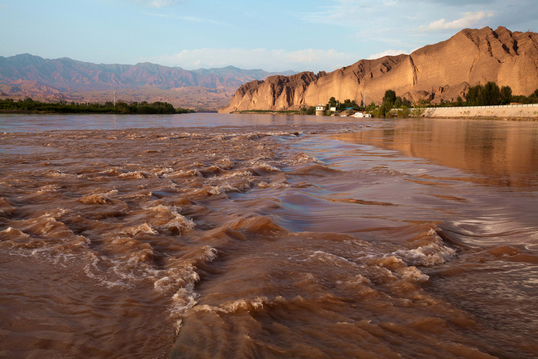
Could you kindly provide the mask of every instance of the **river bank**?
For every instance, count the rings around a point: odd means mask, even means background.
[[[524,120],[528,119],[533,120],[538,120],[538,104],[530,104],[526,105],[517,105],[495,106],[481,106],[459,107],[448,107],[426,108],[423,117],[442,118],[480,118],[517,119]]]

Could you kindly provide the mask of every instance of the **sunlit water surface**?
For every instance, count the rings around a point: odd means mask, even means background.
[[[538,195],[538,122],[471,121],[419,119],[385,121],[290,116],[193,114],[172,116],[0,116],[0,344],[0,357],[229,358],[288,357],[321,358],[349,357],[410,358],[534,358],[538,352]]]

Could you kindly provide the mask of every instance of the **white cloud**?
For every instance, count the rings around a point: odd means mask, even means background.
[[[175,2],[172,0],[152,0],[149,5],[152,7],[160,8],[168,6],[173,4]]]
[[[146,15],[154,17],[158,17],[162,18],[173,19],[184,21],[191,23],[202,23],[220,25],[226,26],[230,26],[229,24],[224,22],[212,20],[211,19],[194,17],[190,16],[177,16],[168,14],[164,14],[153,12],[151,13],[147,13]]]
[[[359,27],[363,25],[364,19],[367,9],[374,8],[376,4],[372,4],[371,0],[334,0],[337,4],[330,6],[325,6],[320,8],[321,11],[305,13],[301,17],[308,22],[326,24]]]
[[[136,2],[148,5],[148,6],[156,8],[162,8],[175,4],[176,1],[174,0],[135,0]]]
[[[367,58],[371,60],[376,59],[386,56],[394,56],[402,54],[406,54],[408,52],[401,50],[387,50],[385,51],[380,53],[374,54]]]
[[[448,22],[443,18],[437,21],[432,22],[427,26],[421,26],[420,28],[425,31],[439,30],[450,29],[460,29],[473,26],[475,24],[479,21],[487,17],[491,17],[495,14],[491,13],[487,14],[485,11],[480,11],[476,12],[468,12],[464,14],[465,16],[459,19],[449,22]]]
[[[141,59],[139,61],[147,61],[168,66],[178,66],[186,69],[209,68],[217,68],[231,65],[245,69],[260,68],[269,71],[283,71],[287,70],[306,71],[330,71],[351,64],[361,59],[353,54],[338,52],[334,50],[306,49],[296,51],[278,50],[268,50],[263,48],[255,49],[244,49],[240,48],[228,49],[202,48],[204,49],[184,50],[179,53],[171,55],[165,55],[151,58]]]

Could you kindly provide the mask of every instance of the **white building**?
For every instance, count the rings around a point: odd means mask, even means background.
[[[316,116],[323,116],[325,111],[325,105],[321,104],[318,104],[316,107]]]

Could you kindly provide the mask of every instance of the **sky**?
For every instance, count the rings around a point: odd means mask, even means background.
[[[6,57],[26,53],[52,59],[66,57],[85,62],[129,64],[148,62],[191,70],[201,68],[218,68],[232,65],[244,69],[262,69],[268,71],[332,71],[360,60],[411,52],[421,47],[448,39],[462,29],[504,26],[512,31],[538,31],[538,0],[283,0],[261,1],[230,0],[226,1],[189,0],[0,0],[0,56]]]

